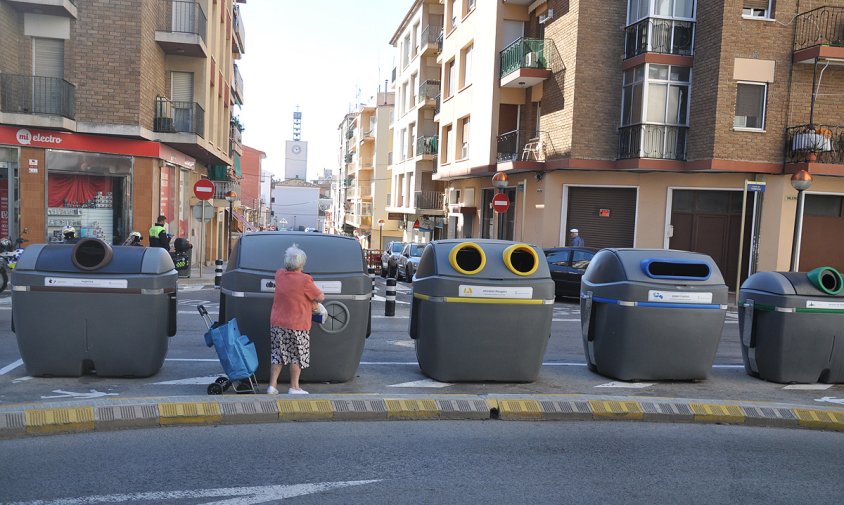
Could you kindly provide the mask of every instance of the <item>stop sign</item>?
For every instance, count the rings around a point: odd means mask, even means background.
[[[492,200],[492,206],[494,211],[500,213],[506,212],[509,208],[510,202],[506,194],[504,193],[495,194]]]
[[[212,198],[214,194],[215,190],[214,183],[210,180],[206,179],[200,179],[195,183],[194,188],[194,193],[196,197],[200,200],[208,200]]]

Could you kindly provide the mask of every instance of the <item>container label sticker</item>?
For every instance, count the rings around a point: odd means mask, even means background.
[[[806,305],[807,308],[827,309],[831,309],[844,310],[844,302],[819,301],[813,300],[807,300]]]
[[[342,294],[342,281],[315,281],[316,286],[325,294]],[[275,292],[275,280],[274,279],[261,279],[260,286],[260,292]]]
[[[459,285],[459,297],[490,298],[508,298],[531,299],[533,287],[501,287],[485,286]]]
[[[124,279],[94,279],[72,278],[65,278],[45,277],[45,286],[56,287],[74,287],[95,288],[124,289],[128,288],[128,280]]]
[[[701,304],[711,304],[713,299],[713,293],[709,292],[681,292],[671,291],[649,290],[648,295],[648,302],[678,303]]]

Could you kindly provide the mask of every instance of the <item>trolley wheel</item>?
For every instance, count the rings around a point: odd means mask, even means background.
[[[0,268],[0,292],[5,291],[8,286],[8,279],[9,275],[5,263]],[[1,262],[5,260],[0,260]]]
[[[210,395],[220,395],[222,394],[224,390],[221,384],[214,382],[216,383],[210,384],[207,388],[207,394]]]
[[[220,376],[222,377],[218,377],[215,381],[216,384],[218,384],[222,385],[228,382],[228,378],[224,376]]]

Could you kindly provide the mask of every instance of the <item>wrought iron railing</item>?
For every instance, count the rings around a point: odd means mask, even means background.
[[[354,129],[353,128],[349,128],[346,132],[346,139],[351,139],[354,137],[355,133]]]
[[[157,31],[176,33],[190,33],[199,35],[203,42],[206,42],[207,24],[207,18],[200,4],[195,1],[167,0],[159,0],[159,6],[157,22]]]
[[[164,97],[156,97],[154,121],[153,129],[155,132],[174,133],[194,133],[204,138],[204,110],[198,103],[183,101],[172,101]]]
[[[414,195],[415,201],[415,208],[420,209],[440,210],[443,208],[444,200],[444,193],[437,191],[416,191]]]
[[[354,158],[354,155],[351,153],[349,153],[345,155],[345,163],[349,164],[353,162]]]
[[[437,94],[435,98],[434,113],[435,115],[439,114],[440,110],[441,100],[441,94]]]
[[[794,52],[809,47],[824,45],[844,47],[844,7],[823,6],[798,15],[795,20]]]
[[[429,45],[434,44],[438,44],[439,36],[442,31],[442,25],[429,24],[421,33],[421,49],[424,53],[425,48]]]
[[[435,97],[439,96],[440,90],[440,80],[427,80],[420,83],[418,95],[418,101],[423,102],[430,99],[434,99]]]
[[[647,18],[626,28],[626,45],[625,58],[630,58],[646,52],[689,56],[693,54],[694,48],[694,37],[695,23],[690,21],[684,21],[655,18]]]
[[[647,124],[641,125],[626,126],[619,129],[619,148],[618,159],[643,158],[679,160],[685,161],[687,153],[687,142],[688,126],[654,125]]]
[[[214,199],[225,199],[226,192],[233,191],[239,195],[241,194],[240,182],[230,181],[214,180]]]
[[[238,98],[242,104],[243,98],[243,79],[237,64],[234,64],[233,67],[234,71],[233,72],[234,88]]]
[[[546,155],[549,149],[550,139],[548,132],[544,131],[526,130],[515,130],[498,135],[497,144],[497,162],[501,163],[511,161],[545,161]]]
[[[416,150],[415,156],[428,155],[436,155],[438,152],[438,136],[422,136],[424,137],[417,137]]]
[[[500,77],[503,77],[521,68],[534,68],[547,69],[549,60],[546,50],[546,40],[527,38],[522,37],[509,45],[500,52]]]
[[[233,30],[238,41],[241,52],[245,52],[245,29],[240,13],[240,9],[238,5],[234,5],[233,13]]]
[[[803,125],[786,128],[786,159],[790,162],[799,162],[808,161],[833,164],[844,164],[844,126],[834,125],[819,125]]]
[[[437,38],[437,54],[438,54],[442,53],[443,47],[444,36],[444,32],[445,31],[441,30],[438,35]]]
[[[75,119],[75,86],[64,79],[48,77],[9,74],[1,73],[0,78],[0,111],[8,113],[31,114],[45,114],[62,116],[72,120]]]
[[[233,147],[235,146],[240,147],[242,146],[242,133],[240,129],[235,125],[230,125],[230,140]]]

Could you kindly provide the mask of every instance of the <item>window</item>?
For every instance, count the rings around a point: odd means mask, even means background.
[[[470,123],[470,117],[468,116],[460,120],[459,125],[459,130],[458,134],[460,149],[460,154],[459,159],[465,159],[469,157]]]
[[[471,84],[472,80],[472,63],[473,45],[470,44],[463,50],[461,55],[463,63],[461,68],[460,85],[461,89]]]
[[[448,11],[447,15],[450,17],[450,22],[447,28],[449,31],[453,30],[456,26],[457,22],[457,17],[456,0],[449,0],[448,5]]]
[[[736,110],[734,122],[734,128],[743,129],[764,130],[765,108],[766,103],[767,87],[767,83],[738,83],[737,87]]]
[[[413,24],[411,39],[412,37],[412,52],[411,52],[413,59],[417,56],[419,48],[419,23]]]
[[[466,0],[464,6],[464,10],[463,15],[464,17],[473,10],[474,10],[475,6],[475,0]]]
[[[410,34],[405,36],[403,43],[402,67],[403,70],[408,66],[410,59],[411,42],[410,38]]]
[[[440,164],[448,163],[452,161],[449,155],[450,151],[450,146],[454,145],[453,144],[452,139],[452,125],[447,125],[442,128],[442,132],[440,144],[441,144],[439,153],[440,153]]]
[[[457,83],[456,74],[456,69],[457,71],[454,58],[446,64],[446,81],[445,98],[448,98],[454,95],[456,91],[455,87]]]
[[[403,161],[406,159],[407,147],[407,129],[401,129],[399,137],[399,161]]]
[[[773,18],[771,0],[743,0],[742,16],[748,18],[771,19]]]
[[[650,17],[672,18],[693,19],[695,16],[695,0],[629,0],[627,21],[629,26],[643,19]]]
[[[416,106],[417,100],[416,91],[417,93],[417,74],[413,74],[410,79],[409,84],[408,93],[409,91],[409,97],[408,108],[411,109]]]
[[[594,256],[594,253],[585,251],[576,250],[572,252],[572,268],[581,270],[585,270],[588,266]]]
[[[557,266],[568,266],[569,260],[571,254],[571,250],[565,250],[561,251],[555,251],[547,255],[547,259],[548,263]]]
[[[622,126],[638,124],[644,122],[654,124],[677,125],[688,126],[690,68],[677,66],[646,64],[625,71],[624,76],[622,96]],[[646,71],[647,79],[645,83]]]

